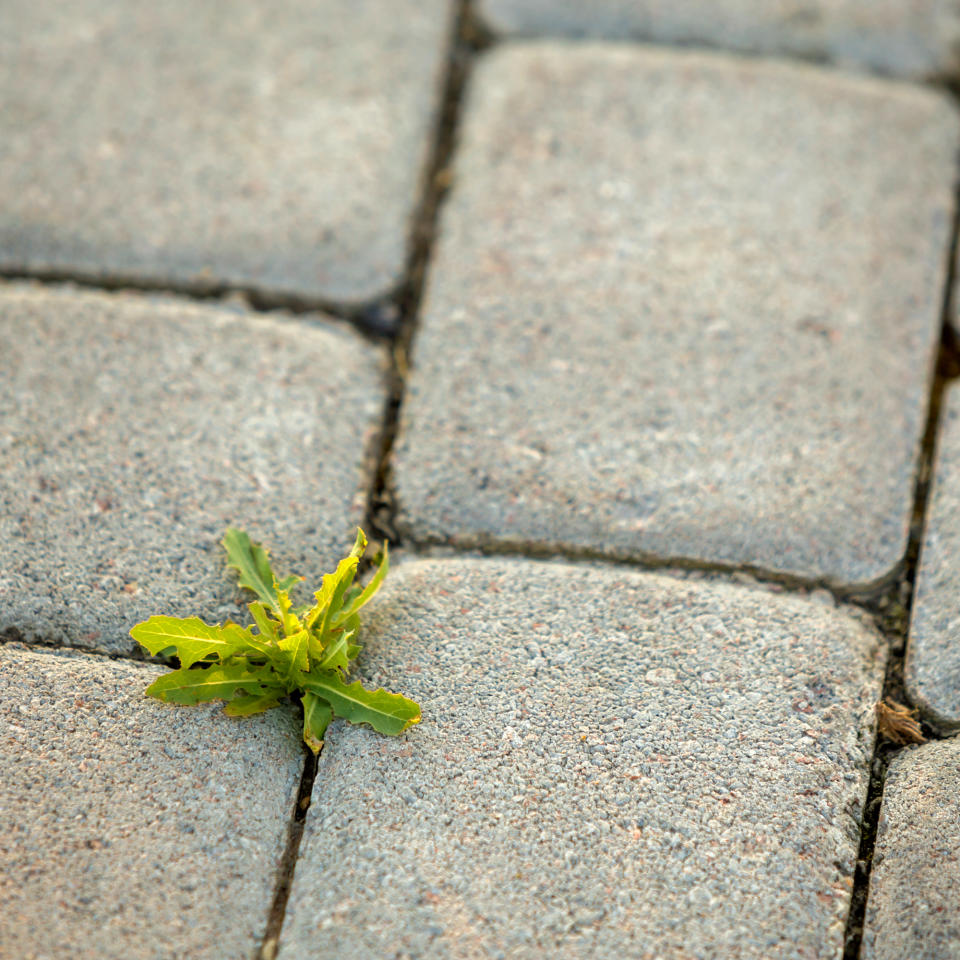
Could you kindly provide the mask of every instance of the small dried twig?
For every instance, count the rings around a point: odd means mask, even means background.
[[[914,743],[923,743],[926,739],[922,733],[920,725],[916,719],[918,711],[885,697],[885,699],[877,703],[875,707],[879,733],[896,744],[903,745]]]

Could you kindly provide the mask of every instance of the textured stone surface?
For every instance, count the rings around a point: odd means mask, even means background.
[[[175,0],[157,4],[132,4],[122,0],[81,0],[57,9],[25,0],[4,3],[0,50],[0,266],[8,270],[39,270],[193,285],[232,284],[351,303],[382,295],[400,280],[438,102],[446,52],[451,0],[248,0],[228,6]]]
[[[933,482],[925,529],[912,614],[905,669],[905,679],[909,695],[930,722],[944,730],[960,731],[960,389],[954,387],[948,393],[941,415],[941,428],[933,474]]]
[[[300,777],[302,752],[292,710],[278,710],[247,720],[226,718],[215,706],[188,708],[158,703],[143,696],[143,689],[162,669],[60,652],[35,652],[0,644],[0,901],[4,906],[0,932],[0,956],[36,960],[69,957],[77,960],[251,957],[262,939]]]
[[[960,883],[960,740],[952,740],[915,747],[893,758],[886,781],[870,882],[863,946],[863,960],[958,960],[960,956],[960,913],[957,893]]]
[[[225,572],[220,541],[227,526],[240,526],[273,550],[279,572],[297,572],[314,580],[349,547],[362,514],[369,480],[367,465],[384,405],[380,353],[343,329],[253,317],[179,301],[22,287],[0,290],[0,552],[0,633],[124,651],[136,647],[127,635],[131,625],[154,613],[201,616],[210,621],[238,615],[236,580]]]
[[[474,79],[449,200],[432,266],[395,464],[401,523],[415,539],[544,543],[611,553],[742,564],[846,584],[874,583],[894,570],[905,549],[932,359],[938,341],[958,132],[952,104],[932,91],[804,67],[644,49],[539,44],[515,46],[489,56]]]
[[[329,957],[756,957],[837,957],[841,949],[872,739],[872,705],[883,677],[876,634],[828,605],[737,587],[678,580],[603,567],[483,560],[433,560],[403,564],[395,570],[364,631],[363,677],[420,699],[425,719],[401,738],[390,741],[361,728],[333,726],[323,753],[280,948],[281,960],[314,957],[320,943]]]
[[[960,5],[954,0],[784,0],[650,0],[479,0],[479,11],[488,26],[496,32],[529,35],[559,35],[650,40],[667,43],[704,45],[754,53],[805,57],[906,76],[926,76],[956,71],[960,38]]]

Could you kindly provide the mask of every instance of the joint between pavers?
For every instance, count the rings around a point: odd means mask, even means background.
[[[903,610],[898,623],[887,621],[889,649],[881,698],[910,704],[904,682],[904,666],[924,533],[930,500],[942,403],[948,382],[960,375],[960,353],[951,322],[957,277],[956,262],[960,232],[960,175],[955,184],[953,218],[946,262],[941,318],[941,336],[933,367],[926,423],[915,476],[913,512],[898,593]],[[871,775],[861,823],[861,835],[844,943],[843,960],[859,960],[862,947],[870,880],[887,770],[893,757],[903,749],[878,733],[871,762]],[[930,721],[919,703],[910,705],[921,707],[922,732],[928,740],[941,739],[943,731]],[[951,91],[956,101],[960,92],[959,87]]]
[[[403,282],[389,300],[399,318],[397,323],[373,329],[392,345],[388,378],[388,394],[380,429],[372,441],[367,460],[372,481],[369,488],[366,524],[371,535],[395,543],[400,540],[394,522],[393,496],[389,488],[388,467],[399,420],[410,348],[415,331],[427,268],[436,228],[438,213],[449,186],[449,166],[453,152],[461,102],[472,57],[480,43],[472,14],[472,0],[461,0],[453,24],[447,72],[443,83],[437,126],[421,189],[421,198],[410,234],[410,252]],[[288,842],[280,865],[270,914],[257,960],[274,960],[277,953],[316,775],[319,756],[305,747],[304,767],[295,807],[289,827]]]
[[[475,58],[492,41],[481,26],[474,9],[474,0],[459,0],[452,25],[446,71],[442,85],[435,130],[421,185],[420,197],[408,239],[408,257],[403,281],[394,301],[399,314],[391,349],[388,393],[383,416],[378,459],[368,498],[367,524],[374,534],[394,544],[402,541],[396,522],[396,499],[390,464],[405,393],[412,347],[420,317],[420,311],[429,263],[437,233],[440,212],[452,182],[452,162],[457,143],[463,100]]]
[[[875,582],[853,585],[839,584],[827,578],[803,577],[748,564],[714,562],[683,556],[667,556],[643,552],[627,552],[607,551],[568,543],[458,534],[448,538],[415,536],[409,528],[400,524],[398,543],[411,550],[425,552],[441,548],[467,553],[480,553],[486,556],[519,557],[534,559],[555,559],[577,562],[604,563],[641,571],[679,570],[732,577],[745,576],[761,585],[780,587],[792,592],[827,591],[838,604],[853,604],[876,616],[884,616],[892,594],[897,592],[903,576],[902,561]]]
[[[474,15],[474,26],[485,48],[490,46],[528,43],[603,44],[625,46],[646,46],[681,52],[697,51],[741,58],[745,60],[772,60],[797,63],[835,72],[924,86],[954,93],[960,92],[960,64],[955,56],[951,58],[951,65],[945,68],[904,74],[892,67],[874,63],[837,61],[826,50],[776,49],[754,48],[744,44],[729,46],[724,39],[716,43],[704,38],[666,37],[642,29],[628,29],[615,36],[584,33],[530,29],[512,29],[507,25],[501,30],[478,10]]]
[[[160,666],[172,666],[171,661],[145,655],[142,651],[134,650],[127,652],[110,652],[91,648],[52,641],[48,642],[40,639],[24,639],[16,628],[8,627],[0,632],[0,651],[6,647],[15,650],[24,650],[39,653],[53,654],[59,652],[63,652],[103,662],[118,662],[137,667]]]
[[[960,63],[952,70],[932,74],[925,79],[925,83],[930,86],[940,89],[950,95],[954,100],[958,107],[960,107]]]
[[[166,297],[230,309],[238,305],[250,313],[294,318],[305,323],[310,315],[321,315],[324,322],[334,321],[355,332],[371,343],[380,344],[392,338],[399,313],[397,303],[401,295],[401,290],[392,290],[374,300],[358,304],[346,304],[249,286],[216,281],[166,282],[136,275],[88,273],[81,270],[13,269],[0,269],[0,283],[31,283],[39,286],[70,287],[108,293],[122,292]]]
[[[49,635],[43,635],[32,632],[26,635],[14,625],[8,625],[0,630],[0,649],[8,645],[14,648],[35,650],[40,652],[53,651],[65,651],[109,661],[118,661],[140,665],[152,664],[171,667],[172,661],[163,658],[148,656],[144,651],[132,648],[127,651],[108,651],[79,644],[73,644]]]
[[[256,956],[258,960],[272,960],[276,957],[288,902],[305,827],[306,816],[312,801],[312,792],[316,777],[319,757],[304,745],[304,763],[299,787],[292,816],[288,826],[287,843],[279,865],[273,899],[263,939]]]

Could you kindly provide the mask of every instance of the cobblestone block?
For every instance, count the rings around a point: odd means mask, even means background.
[[[178,0],[137,5],[121,0],[81,0],[56,8],[23,0],[5,3],[0,53],[0,267],[9,271],[32,271],[202,288],[234,285],[279,294],[356,304],[387,294],[402,280],[412,223],[440,100],[452,0],[248,0],[227,6]]]
[[[306,575],[311,583],[352,544],[355,525],[363,520],[373,450],[385,400],[381,353],[345,329],[267,319],[181,301],[14,286],[0,291],[0,514],[0,632],[32,641],[67,643],[118,652],[136,648],[127,631],[150,614],[198,615],[211,622],[246,615],[234,578],[225,571],[220,541],[227,526],[241,527],[273,549],[278,570]]]
[[[839,956],[842,946],[872,747],[872,706],[882,683],[881,641],[875,632],[828,604],[729,585],[680,580],[599,566],[466,559],[410,562],[394,571],[364,631],[363,677],[421,700],[424,720],[395,741],[362,728],[334,725],[324,748],[280,946],[280,958],[485,957],[710,957],[771,958]]]
[[[908,693],[930,722],[945,731],[960,732],[960,389],[954,387],[948,392],[942,413],[941,431],[933,473],[933,483],[916,584],[905,667],[905,679]]]
[[[263,936],[300,778],[302,752],[293,712],[277,710],[246,720],[229,719],[214,707],[180,708],[143,697],[143,689],[162,669],[63,652],[38,652],[0,644],[0,727],[5,748],[0,752],[0,903],[0,956],[35,960],[67,956],[76,960],[252,957]]]
[[[803,67],[708,55],[592,45],[513,45],[490,56],[476,75],[425,299],[394,467],[401,524],[413,540],[545,545],[614,555],[742,565],[854,587],[873,585],[891,576],[904,554],[933,360],[939,339],[959,130],[952,103],[935,91]]]
[[[864,960],[958,960],[960,956],[960,913],[957,908],[957,893],[960,883],[960,740],[930,743],[904,752],[892,760],[884,788],[883,801],[871,875],[862,952]]]

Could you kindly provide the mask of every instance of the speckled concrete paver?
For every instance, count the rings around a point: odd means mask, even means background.
[[[769,55],[796,56],[905,76],[935,76],[955,71],[960,65],[960,6],[953,0],[769,0],[712,0],[708,4],[698,0],[478,0],[478,12],[488,28],[499,34],[544,35],[649,40],[671,44],[694,44]]]
[[[510,46],[487,57],[475,76],[466,107],[452,195],[445,209],[415,349],[394,468],[402,528],[415,540],[549,544],[619,555],[748,565],[848,586],[876,583],[894,571],[905,550],[934,350],[938,342],[958,142],[957,114],[946,97],[929,90],[798,66],[642,48],[547,43]]]
[[[278,570],[316,578],[352,544],[355,524],[361,522],[370,481],[369,463],[382,417],[384,394],[381,352],[342,328],[261,318],[181,301],[25,287],[0,289],[0,541],[0,630],[27,639],[122,651],[136,648],[127,635],[131,625],[156,612],[218,620],[238,615],[236,581],[225,572],[219,542],[228,526],[239,526],[273,549]]]
[[[866,960],[960,960],[960,791],[960,740],[949,740],[911,749],[893,759],[887,775],[870,883],[862,956]]]
[[[0,267],[7,270],[48,271],[167,284],[250,286],[269,292],[355,304],[385,294],[402,280],[410,233],[440,98],[452,8],[452,0],[249,0],[228,6],[179,0],[134,5],[122,0],[78,0],[57,9],[25,0],[4,3],[0,48]]]
[[[787,958],[840,956],[872,743],[872,705],[883,679],[878,635],[831,605],[722,584],[678,580],[597,566],[550,565],[526,560],[434,560],[405,563],[395,570],[365,629],[362,676],[421,700],[424,721],[398,740],[386,740],[362,728],[334,726],[323,752],[280,947],[280,958],[485,957],[690,957]]]
[[[960,162],[960,112],[942,82],[960,71],[960,0],[474,0],[244,0],[232,5],[81,0],[63,7],[8,0],[0,23],[0,960],[385,960],[824,960],[860,950],[861,960],[960,960],[960,737],[900,751],[863,825],[888,648],[872,617],[835,597],[876,597],[900,581],[940,335]],[[225,568],[221,537],[233,525],[270,547],[277,572],[305,574],[300,601],[348,548],[373,496],[402,541],[387,586],[365,613],[358,678],[418,699],[424,720],[396,739],[336,721],[327,734],[304,824],[294,810],[305,757],[294,706],[237,721],[215,705],[179,708],[143,696],[162,668],[141,662],[129,628],[152,614],[242,620],[248,599]],[[960,385],[947,391],[904,667],[907,695],[941,733],[960,732]],[[362,317],[389,334],[400,305],[417,307],[402,337],[374,342],[332,315]],[[408,273],[414,235],[428,243],[425,289]],[[389,465],[377,460],[400,412]],[[304,827],[296,864],[283,855]]]
[[[934,467],[930,505],[928,509],[914,599],[905,667],[905,679],[908,693],[930,722],[944,731],[960,731],[960,389],[953,387],[947,394],[941,416],[941,429]]]
[[[292,711],[276,710],[246,722],[225,717],[214,707],[182,708],[144,698],[142,691],[161,669],[60,652],[31,652],[8,643],[0,646],[0,894],[0,957],[22,960],[75,960],[251,957],[262,939],[300,777],[302,753]]]

